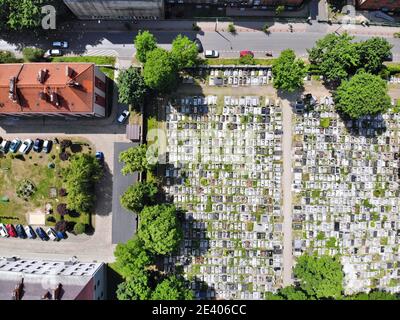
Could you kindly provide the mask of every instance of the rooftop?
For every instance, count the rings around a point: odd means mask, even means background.
[[[21,113],[25,112],[34,113],[87,113],[92,111],[93,105],[94,77],[94,64],[88,63],[25,63],[23,64],[4,64],[0,65],[0,113]]]

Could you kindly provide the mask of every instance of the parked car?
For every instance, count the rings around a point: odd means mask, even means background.
[[[36,139],[34,143],[33,149],[34,151],[39,153],[42,150],[44,141],[41,139]]]
[[[205,58],[218,58],[219,56],[219,52],[215,50],[206,50],[204,54]]]
[[[47,58],[57,56],[61,56],[63,55],[61,50],[59,49],[50,49],[45,52],[44,57]]]
[[[296,113],[303,113],[304,111],[305,105],[303,100],[297,100],[295,105],[295,109]]]
[[[393,55],[394,54],[390,53],[385,57],[384,61],[388,61],[389,62],[393,61]]]
[[[9,236],[6,226],[2,223],[0,223],[0,236],[4,238],[5,237],[9,237]]]
[[[7,224],[6,227],[8,233],[10,237],[17,237],[17,233],[13,225],[11,224]]]
[[[47,140],[45,141],[44,141],[42,149],[42,152],[46,153],[50,153],[51,151],[53,142],[51,140]]]
[[[4,153],[8,153],[11,143],[11,141],[5,140],[3,140],[0,145],[0,151]]]
[[[197,38],[193,39],[193,41],[195,44],[199,53],[202,53],[204,49],[203,48],[201,41]]]
[[[9,150],[13,153],[16,153],[20,146],[21,146],[22,142],[19,138],[15,138],[17,139],[12,140]]]
[[[99,151],[98,153],[97,151],[95,156],[96,158],[99,162],[99,163],[103,164],[104,162],[104,153]]]
[[[32,227],[30,226],[26,226],[24,227],[25,233],[26,233],[28,238],[31,239],[36,239],[37,237],[37,236]]]
[[[254,53],[252,51],[248,50],[242,50],[244,51],[240,51],[240,57],[245,57],[243,56],[249,55],[253,57],[254,57]]]
[[[61,241],[61,239],[65,239],[66,237],[65,233],[64,233],[60,231],[56,231],[57,238],[58,237]]]
[[[59,239],[54,229],[52,228],[48,228],[46,232],[48,237],[49,237],[50,240],[55,241],[59,241]]]
[[[19,150],[20,153],[25,154],[29,153],[29,152],[31,149],[33,145],[33,141],[30,139],[28,139],[24,141],[20,147]]]
[[[41,227],[37,227],[35,230],[37,234],[42,241],[48,241],[49,239],[49,238],[42,228]]]
[[[66,41],[54,41],[52,44],[53,47],[58,48],[67,48],[69,47],[69,43]]]
[[[122,124],[123,123],[127,120],[130,114],[131,113],[127,110],[124,110],[118,118],[118,120],[117,118],[118,123]]]
[[[17,224],[19,225],[16,225],[16,230],[18,237],[22,239],[26,239],[27,237],[26,233],[23,226],[21,224]]]

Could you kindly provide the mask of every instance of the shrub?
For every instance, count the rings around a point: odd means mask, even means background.
[[[236,29],[234,24],[233,23],[229,23],[228,28],[228,32],[233,33],[233,34],[236,33]]]
[[[84,233],[86,230],[86,225],[82,223],[76,223],[74,226],[73,230],[76,235],[78,235]]]
[[[320,121],[320,126],[323,128],[328,128],[330,125],[330,118],[321,118]]]
[[[14,54],[15,53],[13,53],[9,51],[0,51],[0,63],[13,63],[17,62],[17,60]]]
[[[64,161],[68,160],[69,156],[70,155],[66,152],[61,152],[59,155],[60,160]]]
[[[239,62],[240,64],[249,65],[253,65],[255,64],[255,60],[253,56],[249,54],[247,54],[245,55],[241,57],[240,56]]]
[[[56,222],[56,218],[55,220],[54,216],[48,216],[46,220],[49,222]]]
[[[62,232],[66,232],[68,229],[68,222],[64,220],[59,220],[55,225],[54,229],[57,231]]]
[[[394,38],[400,38],[400,32],[397,32],[393,34]]]
[[[270,32],[269,30],[269,26],[266,22],[266,25],[265,23],[262,29],[262,31],[266,33],[267,34],[271,33]]]
[[[57,212],[62,216],[63,216],[68,213],[67,206],[65,203],[61,203],[57,205]]]
[[[26,200],[34,194],[36,190],[36,186],[30,180],[24,179],[18,183],[16,191],[18,197],[19,197]]]
[[[64,149],[65,149],[72,146],[72,141],[70,140],[62,140],[60,144],[61,148]]]
[[[67,193],[66,189],[62,188],[59,190],[59,194],[61,197],[65,197],[67,194]]]
[[[32,62],[39,62],[43,60],[44,52],[44,50],[37,48],[29,47],[27,47],[23,49],[22,53],[25,61]]]
[[[276,7],[275,12],[278,16],[279,15],[282,14],[285,10],[285,6],[281,5],[280,5]]]

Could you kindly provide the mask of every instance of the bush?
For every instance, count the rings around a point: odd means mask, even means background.
[[[228,28],[228,32],[233,33],[233,34],[236,33],[236,29],[234,24],[233,23],[229,23]]]
[[[269,30],[269,26],[266,22],[266,25],[265,23],[262,29],[262,31],[266,33],[267,34],[271,33],[270,32]]]
[[[66,152],[61,152],[59,155],[60,160],[65,161],[69,159],[69,154]]]
[[[400,32],[397,32],[393,34],[394,38],[400,38]]]
[[[59,194],[61,197],[65,197],[67,194],[67,193],[66,189],[62,188],[59,190]]]
[[[17,62],[17,60],[14,54],[15,53],[13,53],[9,51],[0,51],[0,64],[5,63],[13,63]]]
[[[320,121],[320,126],[323,128],[328,128],[330,125],[330,118],[321,118]]]
[[[241,57],[240,56],[239,62],[240,64],[249,65],[253,65],[255,64],[255,60],[253,56],[249,54],[247,54],[245,55]]]
[[[26,200],[34,194],[36,190],[36,187],[32,181],[25,179],[18,183],[16,191],[18,197],[22,198],[22,199]]]
[[[86,225],[82,223],[76,223],[74,226],[73,230],[76,235],[83,234],[86,230]]]
[[[30,62],[39,62],[43,60],[44,52],[44,50],[37,48],[29,47],[27,47],[23,49],[22,53],[25,61]]]
[[[72,146],[72,141],[70,140],[62,140],[60,144],[61,148],[64,149],[65,149]]]
[[[281,5],[280,5],[276,7],[275,12],[278,16],[279,15],[282,14],[285,10],[285,6]]]
[[[48,216],[46,220],[49,222],[56,222],[56,218],[55,220],[54,216]]]
[[[57,212],[62,216],[63,216],[68,213],[67,205],[65,203],[61,203],[57,205]]]
[[[55,225],[55,227],[54,227],[56,231],[61,232],[66,232],[68,229],[68,222],[64,220],[62,220],[58,221]]]

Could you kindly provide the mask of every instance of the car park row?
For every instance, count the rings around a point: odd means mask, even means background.
[[[6,224],[0,223],[0,237],[5,238],[11,237],[12,238],[31,239],[35,239],[39,238],[43,241],[53,240],[51,241],[58,241],[67,237],[64,232],[57,231],[52,228],[48,228],[45,232],[41,227],[36,227],[35,231],[31,226],[24,226],[18,223],[15,227],[11,224]]]
[[[30,139],[27,139],[23,141],[18,138],[16,138],[12,141],[4,139],[0,137],[0,152],[5,154],[9,152],[14,153],[20,152],[22,154],[28,154],[32,149],[39,154],[40,152],[49,153],[52,147],[52,140],[47,140],[37,139],[34,141]]]

